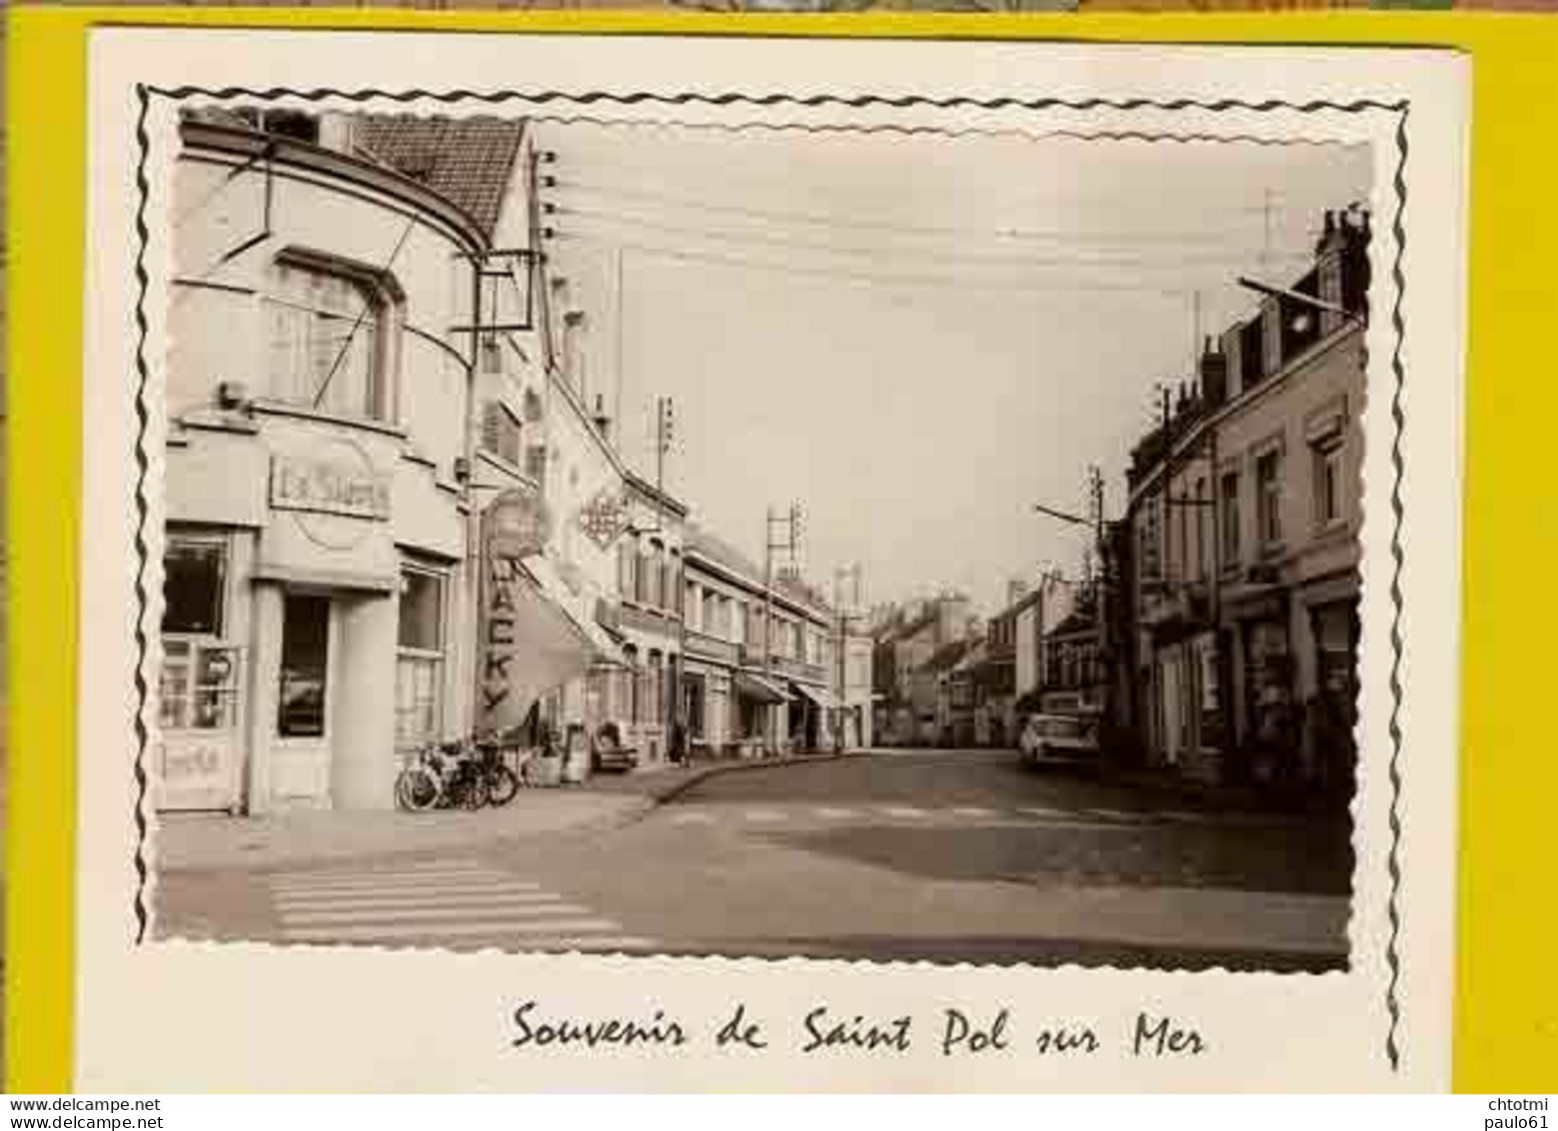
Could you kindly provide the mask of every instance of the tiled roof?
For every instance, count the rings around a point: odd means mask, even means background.
[[[358,143],[374,157],[402,175],[423,184],[448,199],[473,218],[489,237],[493,235],[519,152],[524,125],[522,120],[487,117],[457,118],[399,115],[361,115],[357,135]]]

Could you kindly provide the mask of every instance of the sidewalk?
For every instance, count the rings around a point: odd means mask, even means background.
[[[626,774],[596,774],[579,786],[521,789],[510,805],[473,812],[442,810],[423,813],[392,811],[304,811],[256,817],[233,817],[210,814],[162,814],[150,836],[149,851],[155,869],[165,871],[264,869],[346,859],[443,850],[464,851],[513,840],[610,828],[629,823],[714,774],[750,769],[771,768],[829,760],[832,754],[659,768]]]

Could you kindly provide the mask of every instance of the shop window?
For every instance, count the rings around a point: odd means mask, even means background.
[[[585,687],[585,723],[592,731],[600,726],[610,715],[610,669],[598,666],[588,672]]]
[[[164,609],[162,631],[166,634],[172,633],[217,636],[222,632],[223,595],[226,566],[225,542],[170,538],[165,553]]]
[[[264,300],[269,324],[269,394],[277,400],[340,415],[386,420],[389,407],[387,370],[390,350],[388,339],[392,310],[383,289],[346,270],[283,256],[273,263]]]
[[[419,569],[406,569],[402,575],[399,609],[396,691],[396,742],[401,747],[415,746],[436,739],[441,730],[444,671],[445,580],[441,574]]]
[[[1259,535],[1262,548],[1268,550],[1280,545],[1282,538],[1281,511],[1281,451],[1273,449],[1261,454],[1256,461],[1257,515]]]
[[[653,725],[658,725],[663,721],[666,701],[665,667],[661,653],[651,652],[648,658],[647,705],[647,716],[646,721]]]
[[[1222,565],[1226,569],[1236,568],[1240,559],[1240,476],[1238,472],[1230,471],[1223,474],[1221,481],[1221,491],[1219,503]]]
[[[325,733],[330,611],[329,598],[289,593],[284,600],[278,734],[282,737],[322,737]]]
[[[686,721],[689,735],[693,740],[702,741],[706,735],[706,686],[704,676],[687,676],[685,682],[684,703]]]
[[[518,467],[523,459],[520,422],[515,414],[499,401],[488,401],[483,408],[482,431],[482,450]]]
[[[220,640],[223,622],[226,569],[226,542],[170,537],[165,554],[165,601],[163,621],[163,656],[159,682],[159,725],[166,730],[223,730],[235,725],[238,700],[238,651]]]

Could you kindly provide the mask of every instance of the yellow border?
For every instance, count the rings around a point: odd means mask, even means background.
[[[10,425],[12,689],[6,1048],[9,1083],[15,1091],[58,1092],[71,1088],[77,548],[79,508],[60,509],[59,500],[79,498],[85,43],[90,27],[103,24],[733,35],[857,36],[1443,45],[1473,52],[1475,106],[1463,726],[1462,845],[1455,1064],[1457,1091],[1526,1092],[1558,1090],[1558,905],[1550,880],[1556,851],[1550,809],[1558,800],[1558,745],[1543,707],[1550,701],[1548,643],[1558,638],[1558,607],[1545,583],[1558,554],[1558,479],[1545,460],[1558,407],[1552,335],[1558,324],[1558,226],[1552,219],[1558,148],[1558,20],[1498,14],[1343,12],[1261,15],[942,16],[890,14],[835,16],[706,16],[675,13],[437,13],[357,10],[26,8],[10,12]]]

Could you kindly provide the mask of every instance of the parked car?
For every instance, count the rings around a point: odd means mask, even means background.
[[[1097,723],[1091,719],[1069,715],[1035,714],[1028,717],[1021,734],[1019,744],[1024,762],[1031,766],[1060,763],[1084,764],[1096,762],[1100,749]]]

